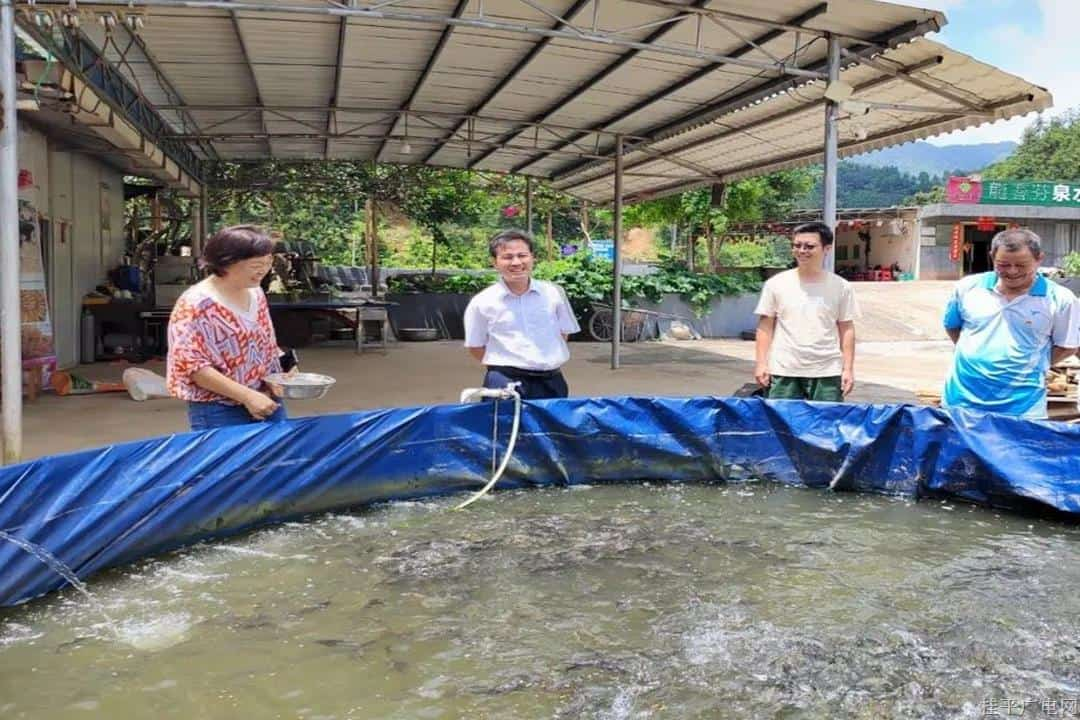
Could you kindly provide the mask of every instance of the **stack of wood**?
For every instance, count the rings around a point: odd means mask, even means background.
[[[941,403],[941,390],[925,389],[920,389],[915,392],[917,400],[920,405],[927,405],[939,407]]]
[[[1053,366],[1046,376],[1046,385],[1048,393],[1048,415],[1050,420],[1067,421],[1080,418],[1080,411],[1077,406],[1078,392],[1078,380],[1080,380],[1080,358],[1074,355]],[[918,403],[923,405],[940,406],[941,400],[941,389],[920,389],[915,392]]]
[[[1080,376],[1080,358],[1074,355],[1053,366],[1047,375],[1046,383],[1048,394],[1048,415],[1051,420],[1072,420],[1080,418],[1080,412],[1077,407],[1078,389],[1078,376]]]

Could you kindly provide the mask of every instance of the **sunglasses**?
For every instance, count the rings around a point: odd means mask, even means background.
[[[817,244],[797,243],[792,243],[792,250],[814,250],[822,246]]]

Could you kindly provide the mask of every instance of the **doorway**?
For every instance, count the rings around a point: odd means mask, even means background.
[[[963,240],[963,275],[975,274],[990,271],[993,266],[990,256],[991,241],[998,232],[1006,229],[1006,225],[995,225],[992,230],[979,230],[975,224],[965,224]]]

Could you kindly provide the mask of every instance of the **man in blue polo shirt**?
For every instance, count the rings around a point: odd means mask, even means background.
[[[991,252],[994,271],[968,276],[958,282],[946,308],[944,322],[946,332],[956,345],[953,364],[945,383],[942,406],[960,407],[1036,419],[1047,418],[1047,397],[1045,377],[1050,365],[1074,353],[1080,343],[1078,302],[1070,290],[1039,275],[1037,269],[1042,259],[1041,242],[1037,234],[1025,229],[1011,229],[999,233],[992,239]]]

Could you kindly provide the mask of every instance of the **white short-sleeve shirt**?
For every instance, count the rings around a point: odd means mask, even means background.
[[[805,282],[799,277],[797,269],[791,269],[772,277],[765,284],[754,314],[777,318],[768,361],[768,370],[772,375],[796,377],[831,377],[841,375],[843,366],[837,322],[858,320],[860,312],[851,287],[847,281],[832,273],[824,273],[817,282]]]
[[[473,297],[466,309],[464,317],[466,348],[484,347],[485,351],[482,363],[488,366],[505,366],[528,370],[545,371],[559,369],[569,358],[569,349],[563,335],[578,332],[580,328],[564,291],[556,284],[531,278],[528,290],[521,295],[514,295],[501,279]]]

